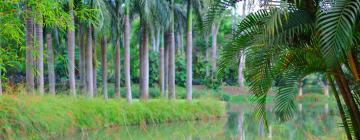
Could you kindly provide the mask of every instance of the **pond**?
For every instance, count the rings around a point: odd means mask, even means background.
[[[293,119],[285,122],[278,121],[273,113],[271,113],[272,106],[267,107],[269,120],[268,132],[263,123],[253,120],[253,108],[247,104],[231,104],[227,105],[228,112],[226,117],[215,120],[207,120],[188,122],[169,123],[165,124],[148,125],[113,128],[109,128],[98,130],[83,132],[75,136],[68,137],[67,139],[108,139],[141,140],[223,140],[265,140],[269,139],[278,140],[303,140],[307,139],[320,140],[329,140],[327,139],[337,140],[346,139],[346,136],[342,127],[341,126],[341,120],[335,106],[327,104],[308,105],[298,104],[298,110]]]

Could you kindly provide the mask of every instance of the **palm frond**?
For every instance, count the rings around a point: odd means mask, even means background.
[[[328,11],[324,12],[318,12],[318,21],[317,28],[320,35],[320,42],[322,51],[325,57],[329,59],[327,62],[330,67],[344,60],[343,58],[349,50],[351,48],[354,46],[354,40],[353,36],[354,32],[355,24],[358,18],[360,10],[360,1],[356,0],[357,1],[349,0],[337,0],[335,5]]]

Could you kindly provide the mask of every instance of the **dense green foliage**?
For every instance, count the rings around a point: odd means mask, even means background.
[[[211,118],[223,116],[225,112],[224,103],[210,99],[195,100],[190,103],[183,100],[174,100],[176,101],[156,99],[145,102],[136,101],[132,104],[128,104],[125,100],[113,100],[105,101],[102,99],[94,99],[90,100],[82,97],[76,98],[61,96],[54,97],[50,96],[38,97],[40,96],[4,96],[0,98],[0,109],[1,137],[24,135],[33,135],[40,134],[46,136],[57,137],[74,131],[107,127],[113,126],[132,125],[144,125],[148,123],[160,123],[180,121],[187,121],[207,118]]]

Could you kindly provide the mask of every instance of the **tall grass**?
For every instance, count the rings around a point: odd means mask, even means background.
[[[94,129],[114,126],[131,125],[144,125],[148,123],[160,123],[176,121],[186,121],[219,117],[225,114],[225,110],[224,103],[211,99],[207,99],[195,100],[190,103],[184,100],[176,100],[154,99],[147,102],[135,101],[130,105],[124,100],[118,100],[110,99],[108,102],[100,98],[93,99],[89,99],[81,97],[75,98],[63,96],[3,96],[0,99],[0,135],[2,138],[19,136],[24,135],[28,136],[41,134],[44,137],[55,137],[65,135],[79,130],[90,129]]]

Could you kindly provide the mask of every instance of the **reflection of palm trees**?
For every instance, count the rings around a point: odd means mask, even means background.
[[[244,121],[244,112],[242,111],[241,110],[238,116],[238,129],[237,127],[238,131],[238,139],[241,140],[245,140],[245,136]]]

